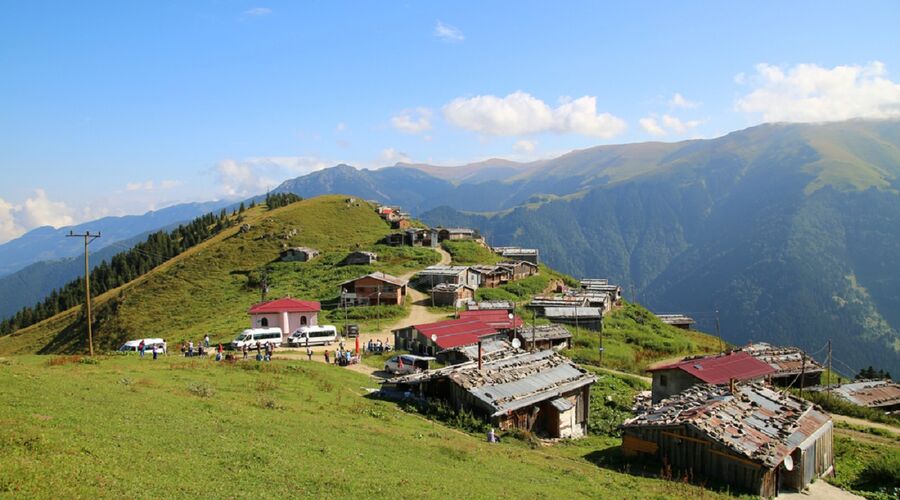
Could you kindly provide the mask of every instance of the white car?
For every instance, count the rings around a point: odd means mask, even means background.
[[[412,355],[398,355],[392,357],[385,362],[384,371],[393,374],[409,374],[424,371],[429,369],[429,362],[437,358]]]
[[[245,345],[250,348],[255,347],[257,342],[263,345],[272,344],[275,348],[280,347],[282,340],[282,332],[280,328],[275,327],[265,328],[247,329],[237,336],[231,344],[232,349],[240,349]]]
[[[139,339],[126,342],[117,350],[121,352],[138,352],[140,344],[143,340],[146,353],[152,353],[153,347],[156,346],[158,352],[165,353],[167,352],[167,344],[162,338],[148,338],[144,339]]]

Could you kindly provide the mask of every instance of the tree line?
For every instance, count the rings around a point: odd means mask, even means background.
[[[148,272],[157,266],[241,221],[242,217],[236,209],[230,216],[224,208],[218,214],[210,213],[196,218],[189,223],[179,226],[170,232],[158,231],[148,236],[146,240],[123,252],[115,255],[108,261],[104,260],[90,272],[91,291],[94,296],[122,285]],[[39,322],[77,305],[83,304],[85,299],[84,278],[82,277],[54,290],[42,301],[30,307],[25,307],[11,317],[0,322],[0,335],[5,335]]]
[[[301,200],[301,197],[293,193],[267,193],[266,198],[266,205],[270,210],[282,207]]]

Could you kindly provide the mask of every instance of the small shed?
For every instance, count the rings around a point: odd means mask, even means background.
[[[769,378],[773,384],[785,387],[793,385],[797,387],[809,387],[819,385],[824,369],[821,365],[798,348],[794,347],[784,347],[774,346],[767,343],[756,343],[741,347],[739,351],[746,352],[758,360],[767,364],[773,368],[774,372]]]
[[[720,481],[744,491],[767,498],[775,497],[783,490],[800,491],[816,478],[833,473],[832,418],[820,408],[806,401],[782,394],[761,384],[743,384],[733,387],[704,384],[692,387],[678,395],[645,409],[622,425],[622,451],[627,456],[642,454],[655,456],[679,478],[683,474],[699,479]]]
[[[656,314],[657,318],[662,322],[683,330],[691,330],[692,326],[696,321],[692,318],[683,314]]]
[[[565,326],[558,324],[551,324],[549,325],[525,325],[515,330],[515,337],[521,341],[521,345],[525,348],[542,350],[549,349],[558,349],[571,348],[572,338],[572,334]]]
[[[456,307],[460,307],[465,303],[474,298],[475,294],[475,288],[465,284],[457,284],[444,282],[436,285],[429,291],[432,297],[432,302],[434,306],[445,307],[443,306]]]
[[[319,256],[319,251],[315,249],[306,247],[291,247],[280,252],[280,260],[286,262],[306,262]]]
[[[689,358],[675,363],[662,365],[648,369],[652,376],[652,401],[655,403],[679,393],[693,386],[703,384],[712,384],[716,385],[727,384],[732,380],[748,382],[755,381],[761,381],[775,372],[773,368],[745,352],[730,352],[723,355]]]
[[[377,262],[378,258],[377,253],[366,251],[353,251],[342,260],[341,265],[369,265]]]
[[[386,385],[417,394],[422,397],[445,401],[459,411],[465,409],[484,417],[501,430],[521,429],[550,438],[577,438],[586,435],[590,403],[590,388],[597,378],[554,350],[530,353],[517,351],[494,361],[470,362],[424,373],[395,378],[387,381]]]
[[[545,307],[543,315],[552,322],[573,325],[579,328],[583,328],[591,330],[598,331],[602,328],[602,309],[597,307]]]

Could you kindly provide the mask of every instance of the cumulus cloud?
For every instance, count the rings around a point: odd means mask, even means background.
[[[222,193],[227,196],[245,196],[259,194],[266,190],[274,187],[287,178],[301,176],[327,167],[332,163],[315,157],[257,157],[240,160],[227,159],[219,162],[215,167],[215,173],[221,186]]]
[[[59,227],[69,225],[74,222],[70,209],[64,203],[51,201],[43,189],[36,189],[33,196],[26,199],[21,205],[17,205],[0,198],[0,243],[13,239],[36,227],[47,226]]]
[[[560,105],[554,108],[525,92],[518,91],[503,97],[489,95],[455,99],[443,107],[444,116],[451,124],[464,129],[485,134],[503,136],[524,135],[543,132],[572,133],[596,137],[609,138],[619,134],[625,130],[626,126],[623,120],[609,113],[597,113],[596,96],[584,96],[574,100],[566,98],[561,99]]]
[[[756,66],[754,75],[743,75],[737,80],[755,88],[737,100],[734,107],[739,111],[760,116],[766,121],[816,122],[844,120],[854,118],[891,118],[900,116],[900,85],[887,78],[887,71],[883,63],[875,61],[865,65],[844,65],[827,68],[812,64],[800,64],[787,68],[763,63]]]
[[[431,122],[432,112],[429,108],[419,107],[419,108],[403,110],[391,119],[393,127],[403,132],[413,134],[417,134],[431,129]]]
[[[397,150],[393,148],[385,148],[381,154],[380,159],[383,163],[390,164],[395,164],[399,162],[406,163],[412,163],[412,159],[405,153]]]
[[[660,117],[652,114],[639,120],[641,126],[648,134],[659,136],[666,135],[670,133],[676,134],[683,134],[697,127],[703,123],[701,120],[691,120],[685,121],[669,114],[665,114]]]
[[[465,38],[462,32],[458,28],[445,24],[438,20],[434,29],[434,36],[448,42],[462,42]]]
[[[537,145],[536,141],[531,141],[522,139],[517,141],[513,146],[513,150],[517,152],[528,154],[533,153],[535,150]]]
[[[272,13],[272,9],[265,7],[256,7],[247,10],[243,12],[243,15],[253,17],[259,17],[266,16]]]
[[[695,101],[691,101],[682,96],[681,94],[676,92],[668,102],[669,106],[673,108],[690,109],[698,107],[700,103]]]
[[[150,180],[142,182],[134,182],[126,184],[126,191],[143,191],[166,190],[173,189],[184,184],[182,181],[174,180],[163,180],[157,184]]]
[[[342,132],[346,130],[347,128],[347,124],[346,126],[345,122],[340,122],[336,125],[335,130],[337,132]]]

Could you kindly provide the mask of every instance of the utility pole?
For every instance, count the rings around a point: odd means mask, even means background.
[[[267,269],[263,268],[261,279],[260,285],[261,297],[261,302],[265,302],[268,291]]]
[[[603,353],[604,349],[603,344],[603,317],[601,309],[600,326],[600,336],[599,341],[600,339],[599,352],[599,366],[602,366],[603,360]]]
[[[532,307],[532,350],[533,352],[536,348],[536,309]]]
[[[89,342],[89,348],[90,356],[93,357],[92,328],[91,297],[90,293],[89,266],[89,254],[88,245],[94,240],[101,237],[101,233],[91,234],[89,230],[83,234],[76,234],[71,231],[66,237],[80,237],[84,239],[85,265],[85,291],[86,319]]]
[[[799,394],[801,399],[803,396],[804,383],[805,375],[805,369],[806,355],[805,353],[801,353],[802,364],[801,365],[800,386],[800,390]]]
[[[830,400],[831,379],[832,373],[832,347],[831,338],[828,341],[828,374],[826,382],[826,397]]]
[[[715,321],[716,335],[720,342],[720,354],[724,354],[724,346],[723,342],[721,338],[720,331],[719,311],[717,307],[715,310]]]

